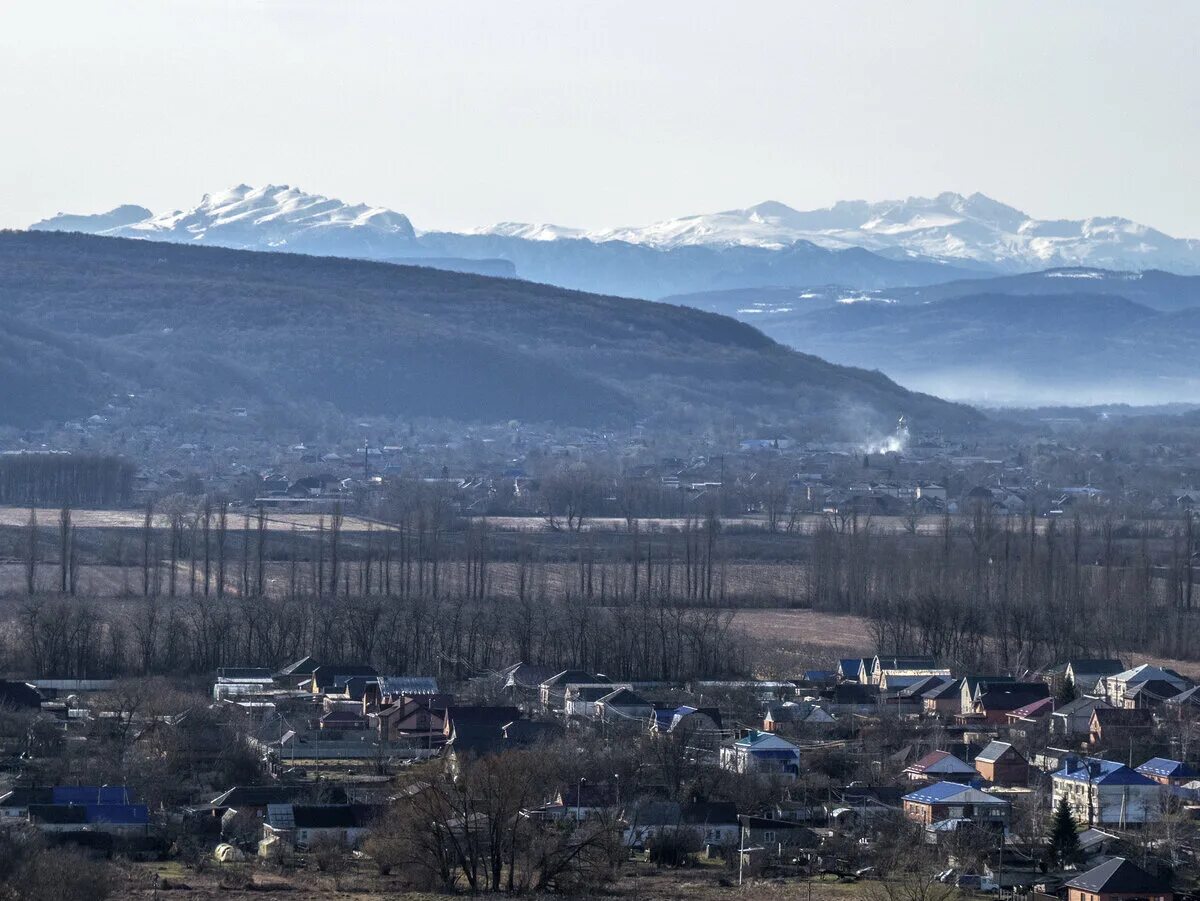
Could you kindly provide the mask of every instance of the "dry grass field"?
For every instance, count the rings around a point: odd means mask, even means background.
[[[72,523],[78,529],[140,529],[144,527],[145,512],[137,510],[89,509],[76,508],[71,511]],[[302,531],[316,530],[322,517],[318,514],[269,510],[267,514],[268,529],[287,532],[294,527]],[[29,507],[0,506],[0,528],[23,528],[29,523]],[[361,517],[347,515],[343,517],[342,532],[365,532],[369,530],[384,530],[392,527]],[[37,508],[38,524],[44,528],[56,525],[61,511],[51,508]],[[227,529],[235,532],[244,529],[246,510],[230,510],[227,517]],[[164,530],[170,528],[170,516],[159,512],[153,519],[154,528]],[[251,529],[256,528],[256,510],[250,509]],[[330,515],[324,515],[325,527],[329,525]]]
[[[174,863],[129,864],[114,899],[162,899],[176,896],[194,901],[235,901],[274,895],[294,901],[313,901],[334,897],[355,901],[386,898],[390,901],[440,901],[453,896],[442,893],[406,890],[400,877],[380,877],[368,861],[356,861],[337,877],[310,869],[272,872],[253,864],[211,864],[198,871]],[[871,883],[846,884],[816,880],[810,886],[803,878],[771,879],[747,878],[739,888],[736,883],[736,871],[730,872],[722,865],[707,861],[681,870],[658,870],[645,864],[628,863],[617,882],[588,893],[583,897],[635,901],[760,901],[850,901],[870,897]],[[564,897],[555,894],[528,897]]]

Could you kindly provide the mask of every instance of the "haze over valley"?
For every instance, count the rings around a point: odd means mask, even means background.
[[[286,186],[241,186],[204,196],[195,207],[156,214],[133,203],[95,214],[60,214],[30,225],[32,231],[73,231],[109,237],[375,260],[526,279],[568,288],[666,301],[732,315],[793,348],[839,364],[877,370],[918,391],[985,406],[1148,404],[1200,401],[1200,383],[1190,363],[1200,342],[1195,308],[1200,304],[1200,244],[1118,217],[1041,221],[980,194],[872,202],[848,201],[805,213],[776,202],[634,227],[590,230],[509,222],[457,232],[419,230],[404,214],[368,204],[352,204]]]

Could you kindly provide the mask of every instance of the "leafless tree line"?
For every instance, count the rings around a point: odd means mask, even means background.
[[[875,641],[882,650],[923,652],[969,663],[993,658],[1006,669],[1019,669],[1078,653],[1111,654],[1134,650],[1181,658],[1200,656],[1200,613],[1193,599],[1195,536],[1191,518],[1184,519],[1165,541],[1122,538],[1120,525],[1113,517],[1040,521],[1032,517],[1000,517],[981,506],[960,517],[945,516],[936,536],[877,534],[869,519],[831,520],[814,535],[811,552],[810,600],[819,609],[868,615]]]

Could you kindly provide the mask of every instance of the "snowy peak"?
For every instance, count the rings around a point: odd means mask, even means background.
[[[126,204],[117,207],[107,212],[95,214],[70,214],[61,212],[54,216],[30,225],[30,230],[80,232],[90,234],[95,234],[144,220],[152,216],[151,211],[141,206]]]
[[[540,241],[561,237],[584,238],[597,242],[620,241],[666,249],[687,245],[785,247],[804,240],[829,249],[863,248],[891,257],[932,259],[949,263],[968,263],[1012,272],[1058,266],[1093,266],[1114,269],[1158,268],[1185,273],[1200,273],[1200,240],[1176,238],[1120,217],[1101,217],[1078,220],[1038,220],[1016,208],[979,193],[967,195],[948,191],[934,196],[872,202],[860,200],[838,202],[827,208],[802,211],[772,199],[749,207],[662,221],[645,226],[592,230],[510,223],[476,232],[525,236],[535,233]]]
[[[892,260],[934,262],[968,268],[1014,272],[1078,266],[1120,270],[1160,269],[1181,274],[1200,274],[1200,240],[1178,238],[1121,217],[1096,217],[1080,220],[1040,220],[985,195],[947,192],[934,196],[878,201],[850,200],[819,209],[799,210],[774,199],[747,207],[665,220],[647,225],[596,229],[508,221],[460,234],[426,232],[418,236],[407,216],[384,207],[348,203],[287,185],[238,186],[206,196],[193,208],[155,215],[141,207],[129,206],[90,216],[57,215],[31,227],[40,230],[63,230],[250,249],[375,258],[520,255],[525,262],[522,272],[530,277],[541,269],[529,260],[562,256],[561,266],[569,270],[580,242],[620,242],[667,251],[684,247],[785,249],[804,243],[828,250],[864,249]],[[575,286],[584,285],[556,264],[543,274]],[[505,238],[509,244],[499,247],[493,238]],[[658,291],[659,286],[638,287],[639,291]],[[559,241],[576,243],[555,248]]]
[[[242,184],[221,192],[205,195],[197,206],[189,210],[157,215],[109,232],[115,236],[153,238],[177,241],[192,241],[252,249],[303,249],[318,238],[328,239],[340,232],[366,231],[365,239],[411,242],[416,235],[407,217],[385,208],[349,204],[286,185],[270,185],[257,189]]]

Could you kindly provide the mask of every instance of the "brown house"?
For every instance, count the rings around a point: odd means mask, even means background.
[[[1089,741],[1092,746],[1114,745],[1128,740],[1130,736],[1142,735],[1154,725],[1151,711],[1147,709],[1096,708],[1093,712],[1089,730]]]
[[[974,760],[975,768],[982,777],[993,784],[1003,786],[1024,786],[1028,784],[1029,772],[1028,760],[1009,742],[991,741]]]
[[[436,739],[439,744],[444,740],[445,724],[445,710],[453,701],[453,695],[438,695],[422,698],[406,697],[379,711],[377,718],[381,739],[392,742],[408,739]]]
[[[1124,858],[1114,857],[1102,864],[1077,876],[1066,883],[1067,901],[1173,901],[1174,896],[1169,883],[1148,873]]]

